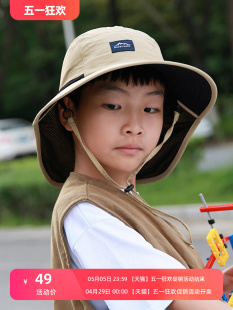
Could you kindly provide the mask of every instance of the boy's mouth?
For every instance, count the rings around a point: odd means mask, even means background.
[[[126,154],[131,155],[137,154],[138,152],[142,150],[140,146],[136,144],[126,144],[126,145],[119,147],[115,148],[118,150]]]

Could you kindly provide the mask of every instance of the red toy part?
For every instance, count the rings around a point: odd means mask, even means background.
[[[229,236],[225,236],[227,237],[223,237],[222,240],[222,242],[225,244],[228,240],[229,242]]]
[[[233,210],[233,204],[229,204],[225,205],[217,205],[213,206],[201,207],[199,208],[200,212],[209,212],[222,211]]]
[[[212,252],[204,268],[205,269],[211,269],[216,259],[213,253]]]

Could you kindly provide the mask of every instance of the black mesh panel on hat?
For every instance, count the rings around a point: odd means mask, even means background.
[[[140,171],[137,175],[137,180],[142,180],[143,184],[143,179],[154,178],[165,172],[169,167],[174,159],[188,131],[192,125],[196,118],[191,115],[184,110],[183,110],[179,118],[179,119],[174,128],[171,136],[165,143],[158,153],[147,163],[145,165]]]
[[[153,66],[155,66],[157,70],[160,70],[164,75],[166,77],[167,83],[171,89],[172,93],[174,94],[175,98],[181,102],[189,109],[196,114],[199,115],[204,111],[209,104],[212,95],[212,91],[210,86],[206,79],[196,72],[183,67],[157,64]]]
[[[41,156],[44,167],[47,173],[52,180],[59,183],[64,183],[68,176],[69,176],[70,172],[74,170],[74,166],[75,156],[73,138],[71,132],[67,131],[59,121],[57,109],[57,105],[55,105],[49,112],[45,112],[41,117],[39,124],[41,143]]]

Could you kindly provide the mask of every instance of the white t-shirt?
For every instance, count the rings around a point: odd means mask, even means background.
[[[180,269],[185,268],[182,264],[169,255],[152,247],[139,233],[129,227],[113,216],[94,205],[88,202],[82,202],[73,207],[66,216],[64,222],[64,229],[73,268],[98,269],[115,269],[128,268],[132,269],[137,268],[154,269],[169,269],[173,268]],[[96,310],[118,310],[122,309],[127,310],[150,310],[154,309],[159,310],[165,310],[172,301],[166,300],[107,300],[103,301],[89,301]]]

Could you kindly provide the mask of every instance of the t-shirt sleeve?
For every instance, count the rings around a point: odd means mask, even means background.
[[[72,262],[73,268],[104,268],[120,268],[146,268],[150,269],[155,268],[159,269],[180,268],[185,268],[182,264],[167,254],[156,249],[149,243],[137,232],[113,216],[94,205],[87,202],[82,202],[72,208],[66,216],[64,222],[64,229]],[[142,301],[105,301],[110,310],[121,309],[156,309],[161,310],[165,309],[172,302],[167,300],[162,301],[158,300]]]

